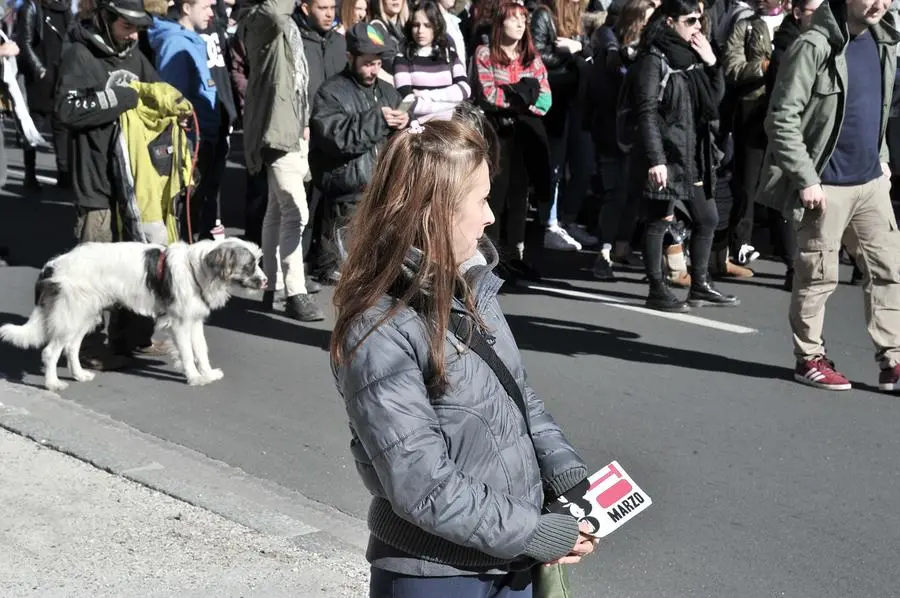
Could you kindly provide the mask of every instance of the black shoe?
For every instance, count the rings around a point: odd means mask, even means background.
[[[23,183],[23,188],[28,194],[33,195],[40,194],[42,190],[42,186],[36,178],[26,178]]]
[[[262,302],[264,311],[272,311],[274,304],[274,299],[275,291],[264,291]]]
[[[650,289],[646,303],[646,307],[662,311],[681,313],[690,311],[690,308],[682,301],[677,298],[663,281],[651,281],[650,285]]]
[[[615,276],[610,261],[606,259],[602,253],[598,255],[598,256],[592,268],[592,273],[595,279],[599,280],[608,281],[615,280]]]
[[[67,190],[72,188],[72,179],[70,173],[65,171],[60,171],[57,175],[57,188]]]
[[[783,285],[783,290],[788,292],[792,292],[793,288],[793,284],[794,270],[792,269],[788,269],[785,274],[785,279]]]
[[[317,305],[314,299],[309,294],[299,294],[288,297],[285,302],[285,314],[290,317],[300,321],[308,322],[315,321],[320,321],[325,319],[324,313]]]
[[[308,294],[314,294],[319,293],[322,289],[322,285],[317,282],[311,277],[307,276],[305,279],[305,283],[306,289]]]
[[[687,301],[689,305],[694,307],[711,306],[719,306],[728,307],[741,305],[739,299],[735,296],[722,293],[715,288],[708,278],[695,275],[692,278],[692,282]]]
[[[533,282],[537,282],[541,280],[541,275],[536,269],[520,259],[513,259],[506,262],[506,267],[515,279],[520,279]]]
[[[340,279],[340,272],[337,270],[333,270],[326,272],[322,273],[316,276],[316,279],[320,284],[328,286],[336,286]]]

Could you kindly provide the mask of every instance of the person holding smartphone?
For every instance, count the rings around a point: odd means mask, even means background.
[[[393,51],[378,28],[361,21],[347,31],[348,65],[343,71],[327,80],[315,95],[310,123],[311,143],[310,162],[313,182],[322,191],[325,211],[322,229],[322,240],[313,256],[309,257],[313,276],[324,284],[335,284],[340,276],[337,269],[339,255],[336,233],[352,216],[364,188],[371,178],[379,147],[394,132],[405,128],[409,122],[409,112],[399,109],[401,97],[394,87],[378,77],[384,54]]]

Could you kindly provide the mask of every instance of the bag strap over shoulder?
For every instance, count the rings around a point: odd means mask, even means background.
[[[480,357],[492,370],[507,393],[513,400],[519,409],[524,419],[530,437],[531,434],[531,426],[525,401],[521,391],[514,377],[491,346],[492,342],[487,339],[477,326],[473,326],[471,319],[457,311],[452,311],[450,317],[450,328],[454,335]]]

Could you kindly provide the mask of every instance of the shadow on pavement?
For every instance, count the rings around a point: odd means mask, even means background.
[[[743,361],[715,354],[680,348],[655,345],[638,341],[641,336],[633,332],[606,327],[533,316],[506,314],[506,318],[513,331],[520,349],[565,355],[589,354],[598,355],[620,360],[658,365],[666,364],[687,369],[720,373],[726,373],[755,378],[792,380],[793,373],[792,369],[760,363]]]
[[[209,325],[237,332],[288,342],[302,344],[327,351],[330,341],[331,331],[308,327],[288,319],[280,317],[278,313],[269,313],[261,311],[261,304],[257,301],[240,297],[233,297],[225,308],[213,314],[210,319]]]
[[[23,380],[26,374],[37,375],[41,374],[40,350],[24,350],[0,341],[0,376],[12,382],[25,384]],[[18,325],[24,324],[27,318],[17,314],[0,312],[0,324],[12,323]]]

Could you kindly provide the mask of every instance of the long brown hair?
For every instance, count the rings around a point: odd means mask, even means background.
[[[413,307],[427,327],[431,367],[426,384],[433,397],[444,393],[447,383],[444,361],[444,341],[455,289],[461,289],[468,313],[476,315],[472,297],[459,275],[452,244],[455,211],[468,192],[473,172],[484,162],[492,164],[491,148],[484,135],[469,117],[447,121],[433,120],[421,125],[421,132],[398,132],[390,139],[373,169],[373,175],[349,228],[349,249],[333,299],[336,315],[330,350],[333,364],[338,365],[351,358],[356,348],[405,305]],[[394,304],[354,346],[348,346],[348,335],[353,325],[386,294],[395,298]],[[416,249],[422,253],[412,273],[404,272],[408,257]]]
[[[576,1],[572,0],[547,0],[547,5],[553,17],[557,30],[557,35],[560,37],[574,39],[583,33],[582,15],[587,4],[585,0]]]
[[[356,23],[354,22],[356,10],[356,0],[343,0],[341,5],[340,16],[341,23],[345,31],[349,31],[351,27]],[[367,22],[370,18],[370,10],[369,3],[366,1],[366,17],[362,20]]]
[[[645,17],[646,11],[654,6],[651,0],[626,0],[622,7],[619,15],[616,20],[615,27],[615,33],[620,43],[624,46],[636,44],[640,39],[642,30],[646,24]]]
[[[527,19],[528,13],[524,5],[511,1],[507,1],[502,4],[494,15],[492,23],[490,50],[491,63],[502,66],[509,66],[511,59],[501,47],[503,40],[503,22],[519,13],[526,15],[526,24],[523,36],[518,42],[517,47],[520,63],[524,66],[530,66],[535,59],[536,53]]]

